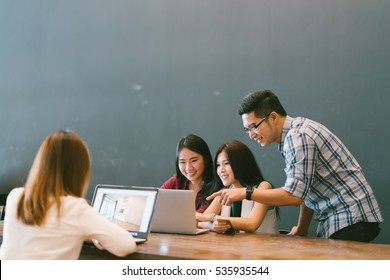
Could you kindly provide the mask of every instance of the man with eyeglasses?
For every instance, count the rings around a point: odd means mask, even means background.
[[[293,118],[287,115],[277,96],[271,90],[264,90],[251,93],[244,97],[239,105],[238,112],[242,119],[245,132],[254,140],[264,147],[272,143],[278,143],[278,148],[285,161],[285,173],[287,178],[283,187],[267,190],[260,190],[249,187],[245,189],[225,189],[213,194],[209,199],[219,196],[222,204],[229,205],[235,201],[246,199],[274,206],[293,205],[301,207],[297,225],[292,228],[290,235],[307,235],[311,220],[314,212],[318,221],[317,236],[324,238],[370,242],[380,233],[379,223],[384,221],[376,199],[358,163],[338,137],[328,130],[324,125],[303,117]]]

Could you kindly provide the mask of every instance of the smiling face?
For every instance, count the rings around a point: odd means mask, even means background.
[[[222,151],[222,152],[218,154],[216,163],[217,169],[217,173],[221,180],[224,186],[226,186],[237,185],[237,181],[234,175],[234,173],[229,160],[228,156],[225,151]]]
[[[181,172],[189,181],[194,182],[201,182],[204,169],[204,160],[202,155],[191,150],[187,148],[184,148],[180,151],[178,161],[178,166]]]
[[[281,129],[278,124],[279,117],[275,112],[269,113],[266,117],[260,118],[256,117],[255,112],[251,112],[243,115],[242,116],[243,127],[248,129],[248,134],[250,138],[256,141],[263,147],[264,147],[274,142],[280,143]],[[256,127],[255,126],[261,122],[261,124]]]

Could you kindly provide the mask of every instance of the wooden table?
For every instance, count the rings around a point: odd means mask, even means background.
[[[151,260],[174,259],[181,259],[216,260],[220,259],[247,260],[261,259],[268,260],[324,260],[328,259],[333,260],[357,260],[361,259],[384,260],[390,260],[390,245],[326,239],[283,235],[275,235],[256,233],[240,233],[233,235],[226,235],[210,232],[208,233],[195,236],[188,235],[151,233],[147,242],[143,244],[138,245],[135,253],[131,254],[124,258],[119,258],[106,251],[97,249],[92,245],[84,245],[80,255],[80,259],[96,260],[97,259],[147,259]],[[3,225],[3,220],[0,223],[0,231],[2,237]]]
[[[190,259],[207,260],[230,259],[243,259],[248,260],[252,259],[285,260],[293,259],[298,260],[327,260],[325,259],[338,260],[342,259],[347,260],[371,259],[376,260],[384,259],[390,260],[390,245],[384,244],[375,244],[356,242],[294,236],[278,235],[241,233],[231,236],[211,232],[197,236],[170,234],[163,234],[151,233],[147,242],[143,244],[137,245],[137,252],[121,259],[148,259],[152,260],[171,259]],[[101,251],[91,246],[84,246],[79,259],[120,259],[105,251]]]

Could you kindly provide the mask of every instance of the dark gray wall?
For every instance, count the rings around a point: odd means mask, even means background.
[[[98,0],[30,1],[6,0],[0,2],[0,185],[2,193],[23,184],[35,152],[45,136],[54,130],[73,129],[87,141],[92,153],[93,171],[88,199],[97,183],[110,183],[158,186],[174,172],[175,147],[179,138],[189,133],[199,134],[208,142],[213,153],[220,143],[235,138],[249,145],[255,154],[266,178],[278,186],[284,183],[283,161],[275,145],[262,149],[242,132],[242,123],[236,112],[237,104],[248,91],[266,88],[275,90],[291,116],[306,116],[325,124],[343,140],[362,166],[376,194],[385,218],[390,216],[390,207],[386,200],[390,197],[388,168],[390,127],[388,120],[390,81],[390,0],[351,0],[241,1],[203,0],[109,1]],[[283,207],[281,213],[282,228],[289,228],[296,223],[298,211],[295,207]],[[386,220],[377,242],[390,243],[390,223]]]

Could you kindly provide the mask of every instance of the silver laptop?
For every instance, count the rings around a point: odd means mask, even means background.
[[[151,232],[184,234],[195,235],[207,232],[210,230],[208,229],[200,229],[196,227],[195,204],[195,193],[191,190],[160,189],[159,191],[155,209],[155,213],[153,217]]]
[[[95,188],[92,203],[92,207],[96,209],[102,216],[126,229],[134,238],[136,243],[141,243],[146,241],[150,232],[151,224],[158,193],[158,188],[133,186],[110,185],[98,184]]]

